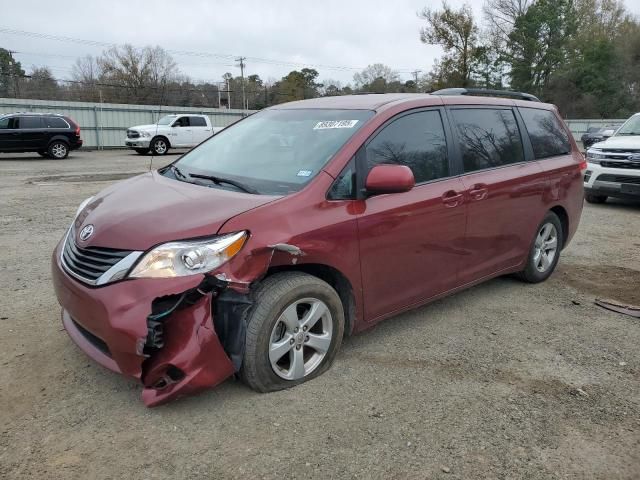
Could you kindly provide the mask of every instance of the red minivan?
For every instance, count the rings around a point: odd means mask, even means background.
[[[548,279],[577,228],[582,209],[584,160],[555,107],[522,93],[493,98],[463,89],[428,94],[375,94],[319,98],[279,105],[257,113],[227,128],[166,167],[115,184],[82,203],[69,230],[55,250],[52,261],[53,279],[67,333],[81,349],[103,366],[141,380],[143,400],[148,407],[213,386],[234,374],[261,393],[293,386],[327,371],[345,335],[361,331],[384,319],[500,275],[515,274],[529,283]]]

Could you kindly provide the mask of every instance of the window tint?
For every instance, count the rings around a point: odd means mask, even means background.
[[[524,157],[523,148],[519,131],[513,111],[506,109],[454,109],[452,112],[454,124],[457,130],[458,138],[463,159],[464,171],[469,172],[506,165],[523,161]]]
[[[420,183],[444,177],[449,176],[446,139],[439,111],[424,111],[403,116],[386,126],[366,147],[368,169],[379,164],[398,164],[408,166],[413,172],[416,183]]]
[[[49,128],[68,128],[68,126],[65,120],[59,117],[47,117],[47,123]]]
[[[19,117],[19,129],[29,129],[42,128],[42,121],[41,117]]]
[[[195,127],[206,127],[207,125],[205,120],[203,117],[199,117],[191,116],[193,117],[189,117],[190,126]]]
[[[189,117],[181,117],[177,119],[173,125],[175,127],[186,127],[190,126],[189,119]]]
[[[355,159],[352,159],[343,170],[333,184],[329,191],[328,198],[334,200],[354,199],[356,191],[356,178]]]
[[[533,147],[535,158],[542,158],[566,154],[571,151],[571,148],[568,135],[555,114],[551,111],[531,108],[519,108]]]

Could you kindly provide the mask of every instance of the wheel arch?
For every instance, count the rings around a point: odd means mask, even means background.
[[[167,142],[169,148],[173,148],[172,147],[170,140],[166,136],[161,134],[156,134],[158,135],[153,136],[150,142],[149,143],[149,147],[152,151],[152,147],[151,146],[155,140],[161,138]]]
[[[57,141],[60,141],[64,143],[69,147],[70,147],[70,142],[68,138],[66,136],[62,135],[56,135],[54,136],[48,140],[46,149],[48,149],[51,145],[53,143]]]
[[[267,271],[264,278],[280,272],[303,272],[316,277],[331,285],[338,294],[341,300],[343,306],[345,317],[345,332],[348,336],[353,332],[356,321],[356,303],[352,285],[348,278],[336,268],[324,264],[310,263],[308,264],[286,265],[274,266],[270,267]]]
[[[561,205],[557,205],[548,210],[557,215],[560,221],[562,229],[562,235],[563,243],[561,249],[564,249],[567,243],[567,236],[569,233],[569,219],[568,214],[565,208]]]

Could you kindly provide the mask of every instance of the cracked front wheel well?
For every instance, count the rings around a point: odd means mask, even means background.
[[[333,287],[340,297],[343,307],[345,315],[345,334],[351,335],[356,319],[356,305],[352,286],[348,279],[338,270],[332,267],[321,264],[299,264],[297,265],[291,265],[277,266],[269,268],[265,276],[265,278],[276,273],[288,271],[300,271],[314,276],[324,281]]]

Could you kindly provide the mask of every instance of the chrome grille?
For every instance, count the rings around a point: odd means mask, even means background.
[[[636,176],[615,175],[611,174],[602,174],[597,177],[597,179],[595,180],[602,181],[620,183],[635,184],[640,185],[640,177]]]
[[[67,237],[62,256],[64,265],[67,270],[76,277],[90,284],[95,284],[99,277],[119,262],[132,253],[131,251],[96,247],[81,248],[75,244],[73,231]]]

